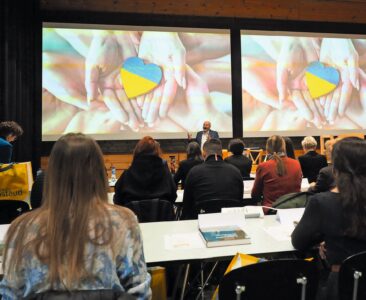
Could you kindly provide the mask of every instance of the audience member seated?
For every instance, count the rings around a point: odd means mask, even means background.
[[[262,201],[262,205],[271,207],[273,202],[274,202],[281,196],[289,193],[300,192],[301,188],[302,174],[300,165],[298,161],[286,156],[285,140],[280,136],[275,135],[267,139],[266,149],[268,157],[268,160],[258,165],[254,184],[251,195],[254,200],[258,201]],[[267,213],[268,209],[264,208],[264,212]]]
[[[221,199],[219,200],[232,199],[241,201],[243,197],[243,182],[241,174],[237,168],[224,162],[222,158],[222,147],[221,142],[217,139],[211,139],[204,144],[203,149],[204,163],[193,168],[189,173],[186,179],[183,201],[182,219],[191,219],[195,217],[194,209],[194,205],[199,202],[206,200]]]
[[[287,137],[283,137],[285,141],[286,152],[286,156],[290,158],[295,159],[295,155],[293,142],[292,142],[291,138]]]
[[[125,171],[122,174],[115,184],[114,204],[123,205],[131,201],[151,199],[160,199],[167,200],[174,203],[177,197],[175,184],[166,162],[160,157],[161,153],[160,145],[151,136],[146,136],[138,142],[134,150],[132,165]]]
[[[13,142],[19,137],[23,134],[23,130],[20,125],[13,121],[3,121],[5,122],[0,122],[0,163],[10,163],[12,160],[13,145],[11,143]]]
[[[185,184],[185,180],[189,172],[193,167],[202,163],[203,162],[201,150],[199,144],[196,142],[190,142],[187,147],[187,159],[185,160],[180,161],[179,165],[178,170],[174,176],[174,179],[176,186],[181,180],[182,184],[182,188],[184,188]]]
[[[37,174],[36,178],[32,186],[32,188],[30,196],[30,201],[32,209],[35,209],[40,207],[42,203],[43,188],[44,184],[45,176],[45,172],[43,171],[38,171]]]
[[[320,193],[312,196],[306,208],[302,218],[292,234],[292,243],[295,248],[299,250],[306,250],[320,243],[325,251],[321,251],[321,256],[325,257],[328,262],[331,266],[331,271],[328,278],[327,285],[322,298],[318,299],[338,299],[338,273],[340,265],[344,259],[351,255],[366,250],[366,208],[365,204],[366,200],[366,141],[357,138],[345,139],[335,143],[332,154],[334,171],[336,175],[336,188],[331,192]]]
[[[316,152],[317,142],[312,136],[308,136],[303,139],[301,143],[305,154],[298,157],[301,167],[304,178],[307,178],[309,183],[316,181],[320,170],[328,165],[326,157]]]
[[[51,290],[58,291],[96,290],[109,289],[126,292],[140,299],[149,299],[151,295],[150,286],[150,279],[144,259],[141,235],[135,215],[128,209],[108,204],[107,189],[107,180],[102,153],[96,142],[83,134],[70,134],[60,138],[55,144],[51,153],[45,183],[43,202],[40,208],[19,217],[11,225],[7,233],[3,261],[4,277],[0,284],[0,293],[4,300],[21,299]]]
[[[336,142],[340,140],[341,139],[331,139],[333,140],[328,140],[325,144],[325,152],[327,159],[330,163],[325,167],[320,170],[316,182],[310,183],[310,188],[309,186],[308,192],[315,193],[330,191],[331,190],[336,186],[335,181],[333,170],[333,165],[331,162],[331,154],[333,147],[333,146]]]
[[[252,166],[252,162],[249,158],[244,155],[243,154],[243,153],[245,146],[244,142],[240,139],[232,139],[229,143],[229,151],[233,153],[233,155],[226,158],[225,161],[226,162],[238,168],[243,178],[249,178]]]

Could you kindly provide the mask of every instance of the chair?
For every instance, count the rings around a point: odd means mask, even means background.
[[[174,207],[172,203],[166,200],[158,199],[148,199],[144,200],[138,200],[129,202],[126,204],[124,206],[132,210],[136,215],[141,223],[147,222],[170,221],[174,221],[175,219]]]
[[[44,292],[24,298],[24,300],[82,300],[86,299],[91,300],[133,300],[137,298],[127,293],[120,291],[109,290],[105,289],[106,290],[93,290],[67,291],[48,291]]]
[[[29,206],[26,202],[18,200],[0,200],[0,224],[8,224],[10,223],[16,218],[25,212],[29,211]]]
[[[238,207],[243,206],[242,201],[235,199],[209,199],[211,200],[206,200],[198,202],[194,205],[194,210],[195,214],[215,213],[219,213],[223,207]]]
[[[265,300],[269,299],[274,300],[296,300],[315,299],[315,295],[317,290],[318,280],[318,271],[315,263],[303,260],[291,259],[285,259],[281,260],[277,260],[261,262],[236,269],[225,275],[219,286],[219,299],[228,299]]]
[[[366,299],[366,251],[351,256],[344,260],[340,267],[339,276],[338,283],[339,281],[339,294],[341,300],[346,299],[352,300],[361,299]]]

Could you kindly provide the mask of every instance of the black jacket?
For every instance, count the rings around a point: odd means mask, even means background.
[[[333,171],[333,165],[328,165],[320,170],[319,174],[316,181],[315,186],[311,186],[308,190],[309,192],[316,193],[329,191],[335,187],[336,185],[334,176]]]
[[[194,217],[194,205],[199,202],[204,200],[219,199],[225,200],[226,199],[233,199],[241,201],[243,198],[243,180],[239,170],[235,167],[224,162],[221,157],[217,157],[218,160],[215,160],[215,156],[209,156],[203,164],[197,166],[191,169],[186,179],[183,200],[182,219],[190,219]]]
[[[247,178],[250,177],[250,174],[252,166],[252,162],[250,159],[243,155],[233,155],[231,156],[226,158],[225,161],[226,162],[238,168],[243,178]]]
[[[159,157],[151,155],[141,155],[134,158],[131,166],[126,170],[116,182],[115,187],[114,203],[116,204],[123,205],[131,201],[150,199],[157,198],[167,200],[174,203],[177,196],[176,189],[172,176],[165,161],[164,161]]]
[[[307,250],[320,242],[325,241],[327,251],[326,256],[330,265],[341,264],[344,259],[353,254],[366,250],[366,236],[355,238],[348,237],[344,235],[344,226],[349,224],[349,219],[343,218],[343,209],[340,194],[329,192],[317,194],[311,197],[306,208],[303,216],[298,224],[292,234],[292,243],[295,248],[299,250]]]
[[[310,151],[303,155],[298,157],[298,159],[300,163],[303,175],[303,177],[308,179],[309,183],[317,181],[316,180],[320,170],[328,165],[327,162],[326,157],[323,155],[319,154],[315,151]]]
[[[189,172],[193,167],[202,163],[203,163],[203,160],[189,159],[185,160],[183,160],[179,163],[179,167],[177,172],[174,176],[174,180],[176,185],[178,185],[179,181],[182,181],[182,188],[186,187],[185,186],[185,180]]]

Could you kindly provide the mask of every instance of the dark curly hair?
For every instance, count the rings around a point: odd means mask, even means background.
[[[23,134],[23,130],[21,126],[17,123],[14,121],[3,121],[5,122],[0,122],[0,137],[4,139],[6,139],[7,136],[12,135],[16,137],[18,137],[22,135]]]

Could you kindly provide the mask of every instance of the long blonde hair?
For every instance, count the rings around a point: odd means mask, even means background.
[[[284,162],[283,162],[281,157],[285,156],[286,154],[286,145],[284,140],[281,136],[275,135],[273,135],[267,139],[266,147],[267,153],[271,155],[271,158],[275,160],[276,162],[276,173],[280,176],[281,176],[285,175],[287,171]]]
[[[55,284],[60,284],[70,290],[83,280],[91,275],[86,271],[84,254],[87,242],[96,245],[106,245],[111,243],[113,238],[111,221],[107,206],[107,180],[102,153],[96,142],[92,139],[80,133],[70,133],[60,138],[55,144],[51,153],[45,180],[43,203],[41,207],[15,220],[10,227],[7,236],[4,257],[4,263],[9,252],[9,243],[14,250],[9,265],[4,265],[4,271],[19,270],[25,253],[32,253],[43,263],[48,265],[51,287]]]

